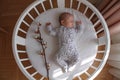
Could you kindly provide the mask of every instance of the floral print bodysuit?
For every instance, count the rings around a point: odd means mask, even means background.
[[[67,70],[78,62],[79,62],[80,58],[79,59],[80,55],[79,57],[79,52],[78,52],[76,44],[75,39],[78,33],[82,31],[81,23],[80,25],[76,25],[78,26],[72,28],[68,28],[63,26],[61,26],[58,28],[53,28],[52,25],[49,25],[47,28],[49,32],[49,34],[53,36],[57,36],[58,37],[59,45],[59,49],[56,54],[56,60],[58,64],[62,67],[62,70],[63,68],[66,73],[67,71]]]

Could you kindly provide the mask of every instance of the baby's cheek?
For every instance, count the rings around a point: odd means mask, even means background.
[[[69,25],[72,25],[72,23],[69,23]]]

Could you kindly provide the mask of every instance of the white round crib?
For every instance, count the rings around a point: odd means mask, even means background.
[[[50,64],[49,77],[50,80],[93,80],[100,72],[103,68],[107,60],[109,54],[110,46],[110,38],[108,28],[104,19],[100,13],[92,4],[85,0],[37,0],[34,2],[27,8],[25,10],[21,15],[18,20],[15,26],[13,34],[12,45],[14,56],[17,63],[19,67],[26,77],[30,80],[46,80],[48,79],[46,75],[47,75],[46,69],[44,64],[43,57],[39,54],[41,47],[41,45],[34,39],[35,33],[34,33],[39,23],[41,23],[40,32],[41,30],[42,38],[48,43],[47,45],[46,54],[47,62]],[[83,33],[78,35],[76,42],[80,53],[81,61],[81,62],[76,65],[72,71],[67,73],[63,73],[60,68],[55,62],[53,58],[53,57],[55,53],[58,49],[57,41],[56,37],[49,36],[47,32],[46,31],[45,24],[46,22],[50,22],[55,26],[60,26],[57,24],[59,24],[57,20],[59,15],[62,12],[69,12],[73,14],[74,14],[76,20],[81,20],[84,28]]]

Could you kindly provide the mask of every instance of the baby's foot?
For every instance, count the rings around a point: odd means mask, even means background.
[[[62,68],[63,73],[69,72],[68,71],[68,67],[66,66]]]

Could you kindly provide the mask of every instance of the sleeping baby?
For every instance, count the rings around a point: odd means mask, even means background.
[[[56,54],[56,60],[57,62],[60,66],[64,72],[68,72],[70,67],[71,67],[78,63],[80,59],[79,52],[78,52],[75,39],[78,33],[81,32],[82,28],[81,30],[82,26],[81,28],[81,21],[76,21],[76,28],[74,25],[74,16],[71,14],[67,12],[63,12],[59,17],[59,19],[60,27],[56,28],[53,28],[52,24],[50,22],[46,23],[47,28],[50,35],[55,36],[59,37],[58,38],[59,44],[59,49]]]

